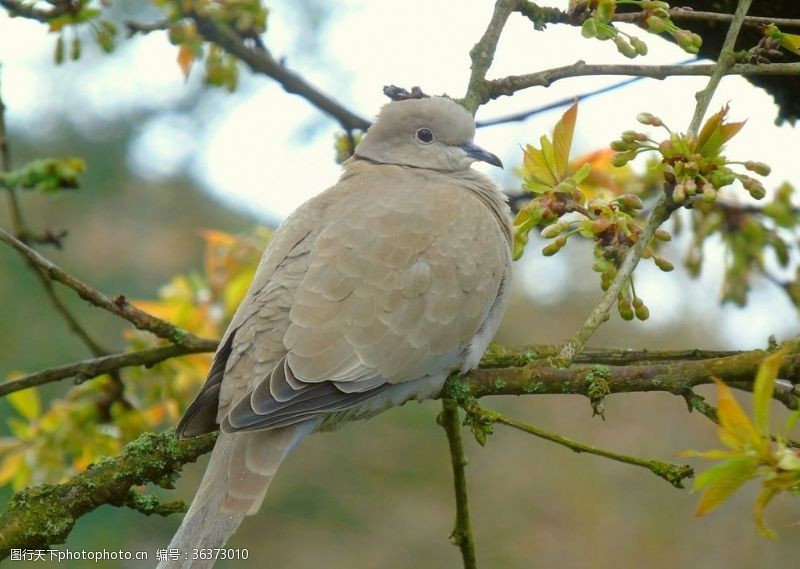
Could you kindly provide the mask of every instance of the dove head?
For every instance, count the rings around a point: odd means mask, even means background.
[[[468,169],[474,161],[483,161],[502,168],[502,164],[499,158],[474,144],[475,123],[471,114],[457,103],[444,97],[426,98],[395,101],[384,106],[373,124],[355,150],[355,156],[377,163],[392,164],[443,171],[462,171]]]

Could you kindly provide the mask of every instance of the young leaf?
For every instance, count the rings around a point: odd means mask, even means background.
[[[569,158],[578,109],[576,101],[562,116],[556,125],[553,134],[553,144],[556,174],[559,177],[563,179],[566,175]]]
[[[178,54],[177,61],[186,81],[188,80],[191,68],[195,60],[195,53],[190,47],[185,44],[180,46]]]
[[[764,486],[758,496],[754,505],[753,514],[754,521],[759,533],[766,537],[773,539],[777,539],[777,534],[766,526],[763,518],[764,510],[771,500],[778,492],[778,488],[775,486]]]
[[[694,490],[706,488],[695,512],[695,516],[701,517],[718,507],[744,483],[756,475],[757,459],[745,456],[721,462],[702,474],[695,480]]]
[[[781,350],[765,358],[759,367],[753,390],[754,412],[754,417],[755,427],[761,435],[766,436],[769,434],[769,414],[772,397],[774,391],[775,381],[785,354],[785,350]]]
[[[542,184],[551,187],[556,185],[557,181],[552,175],[548,166],[544,153],[540,150],[528,144],[524,152],[523,164],[525,170],[532,176],[534,183]]]
[[[745,450],[750,448],[763,449],[766,441],[761,436],[734,397],[726,384],[717,378],[713,378],[718,390],[718,415],[720,422],[719,436],[721,441],[733,450]]]
[[[7,399],[14,409],[20,413],[24,417],[30,421],[34,420],[41,415],[41,401],[39,393],[36,389],[26,389],[14,392],[8,395]]]

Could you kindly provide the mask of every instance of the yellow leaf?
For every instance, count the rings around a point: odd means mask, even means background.
[[[9,453],[0,464],[0,486],[3,486],[7,484],[14,478],[18,471],[24,458],[24,452],[20,450],[13,453]]]
[[[769,415],[775,383],[782,362],[785,354],[785,348],[764,359],[760,365],[753,388],[754,412],[754,419],[756,428],[760,434],[765,436],[769,434],[770,430],[769,425]]]
[[[577,117],[578,107],[577,100],[562,116],[554,128],[553,137],[553,145],[556,170],[556,175],[561,179],[566,177],[568,161]]]
[[[34,388],[30,388],[11,393],[7,397],[7,399],[14,409],[27,419],[31,421],[37,418],[41,413],[41,400],[38,391]]]
[[[191,68],[195,60],[195,55],[191,49],[185,44],[180,46],[177,61],[186,81],[188,80]]]
[[[721,441],[729,447],[735,450],[743,450],[750,448],[762,449],[765,441],[757,431],[744,411],[735,399],[727,385],[717,378],[712,378],[717,387],[718,395],[718,415],[720,422],[719,436]]]
[[[205,241],[207,246],[213,247],[224,246],[229,246],[235,244],[237,240],[235,236],[229,233],[212,229],[204,229],[199,232]]]
[[[552,175],[544,154],[541,150],[527,144],[524,154],[524,167],[528,174],[532,176],[534,181],[551,187],[556,185],[557,181]]]
[[[254,267],[243,271],[228,283],[224,291],[224,301],[225,309],[227,314],[232,314],[240,304],[246,293],[255,274],[256,268]]]
[[[796,55],[800,56],[800,35],[782,33],[779,41],[781,46],[790,51]]]
[[[773,539],[777,539],[777,534],[766,526],[763,517],[764,511],[766,507],[778,491],[778,488],[774,486],[764,486],[761,491],[755,502],[753,512],[753,516],[755,524],[758,530],[763,536]]]

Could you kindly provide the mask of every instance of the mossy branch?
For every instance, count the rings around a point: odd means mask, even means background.
[[[78,518],[105,504],[120,506],[132,506],[141,511],[148,508],[150,514],[181,511],[176,503],[162,504],[140,498],[133,500],[130,494],[132,487],[152,483],[170,489],[185,464],[193,462],[213,448],[216,438],[216,434],[178,441],[171,430],[161,434],[146,433],[127,445],[121,456],[104,459],[92,465],[84,472],[61,484],[36,486],[15,494],[0,517],[0,560],[9,556],[11,549],[39,549],[64,542]]]
[[[444,429],[447,435],[453,473],[456,508],[454,528],[450,536],[451,542],[460,548],[464,569],[477,569],[475,546],[471,528],[465,470],[468,461],[463,446],[458,405],[456,401],[445,398],[442,402],[442,410],[437,418],[438,422]]]
[[[481,407],[474,403],[469,403],[464,407],[470,418],[471,422],[485,429],[496,423],[502,424],[566,447],[577,453],[587,453],[602,457],[619,462],[644,468],[668,482],[676,488],[683,488],[683,481],[693,476],[694,472],[691,466],[674,464],[658,460],[644,459],[603,449],[582,443],[560,435],[554,434],[527,423],[515,419],[498,412]]]

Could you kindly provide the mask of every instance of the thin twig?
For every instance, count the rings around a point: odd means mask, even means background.
[[[167,339],[174,343],[180,343],[189,338],[197,339],[193,335],[170,323],[145,312],[128,303],[122,295],[112,299],[69,274],[4,230],[0,228],[0,241],[4,242],[22,254],[44,273],[50,279],[60,283],[72,289],[82,298],[97,307],[102,308],[132,323],[136,328],[150,332],[161,338]]]
[[[588,340],[599,327],[609,319],[610,310],[616,301],[620,292],[632,274],[646,249],[653,238],[657,229],[668,219],[676,207],[670,196],[665,192],[660,197],[641,232],[637,241],[627,254],[615,277],[598,304],[581,327],[565,344],[562,350],[561,357],[564,363],[572,362],[576,354],[580,353]]]
[[[710,76],[716,68],[716,64],[683,65],[588,64],[580,60],[573,64],[522,75],[514,75],[484,82],[481,94],[480,105],[502,96],[509,96],[519,91],[533,87],[546,87],[559,80],[576,77],[610,75],[646,77],[660,79],[676,76]],[[723,75],[795,75],[800,73],[800,63],[749,64],[737,64],[723,69]]]
[[[442,403],[442,410],[439,416],[439,423],[444,429],[447,435],[453,472],[456,508],[456,514],[454,528],[450,536],[451,541],[460,548],[464,569],[477,569],[475,547],[471,529],[466,481],[465,468],[467,461],[463,446],[458,406],[456,402],[450,399],[444,399]]]
[[[587,453],[624,463],[644,468],[667,481],[677,488],[683,488],[683,480],[694,475],[692,467],[688,465],[679,465],[657,460],[644,459],[599,448],[572,440],[566,437],[554,434],[529,424],[512,418],[498,412],[474,405],[467,407],[467,412],[477,417],[479,421],[486,423],[500,423],[566,447],[577,453]]]
[[[739,0],[738,4],[726,36],[713,72],[706,87],[695,95],[697,103],[687,134],[691,136],[696,136],[703,118],[709,106],[715,92],[722,78],[731,68],[735,67],[734,47],[740,30],[753,0]]]
[[[668,10],[669,15],[671,20],[678,20],[712,22],[727,23],[732,22],[734,18],[733,14],[702,11],[696,11],[678,7]],[[743,24],[760,26],[774,24],[779,27],[790,28],[800,27],[800,20],[789,18],[779,18],[752,16],[746,16]],[[638,23],[641,19],[642,12],[633,12],[631,13],[618,13],[614,15],[613,20],[617,22],[621,22]]]
[[[42,9],[18,0],[0,0],[0,5],[8,10],[11,15],[36,20],[45,23],[72,10],[72,5],[68,2],[63,2],[48,9]]]
[[[212,352],[216,350],[217,344],[216,340],[202,339],[187,339],[181,344],[171,344],[133,352],[114,354],[92,358],[35,372],[4,383],[0,383],[0,397],[25,389],[71,378],[75,378],[81,382],[128,367],[139,366],[149,367],[169,359],[189,354]]]

